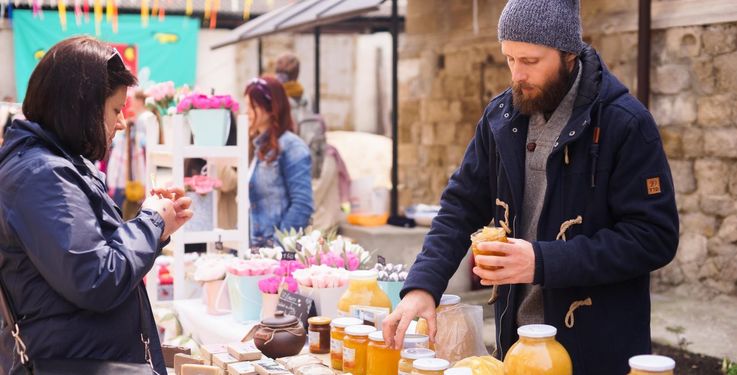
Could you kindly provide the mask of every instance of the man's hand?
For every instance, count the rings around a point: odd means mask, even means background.
[[[418,316],[425,319],[428,324],[430,341],[434,342],[436,330],[436,308],[434,299],[431,294],[424,290],[416,289],[407,293],[392,313],[383,321],[382,328],[385,342],[388,347],[393,347],[397,350],[401,350],[403,346],[405,333],[411,321]]]
[[[498,253],[501,255],[479,255],[475,256],[475,265],[473,272],[482,279],[481,284],[487,286],[492,285],[515,284],[529,284],[533,282],[535,269],[535,254],[531,243],[520,239],[508,238],[508,242],[483,242],[478,245],[479,250]],[[501,267],[495,270],[488,270],[481,267]]]

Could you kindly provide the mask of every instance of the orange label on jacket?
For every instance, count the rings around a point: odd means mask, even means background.
[[[647,187],[647,191],[648,195],[652,195],[661,193],[660,177],[654,177],[654,178],[650,178],[646,180]]]

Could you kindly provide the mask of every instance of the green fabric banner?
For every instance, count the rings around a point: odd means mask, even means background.
[[[30,76],[37,63],[54,44],[69,37],[79,35],[90,35],[114,45],[121,53],[126,63],[138,76],[141,86],[145,87],[154,82],[173,81],[177,87],[186,84],[193,86],[196,75],[197,38],[199,30],[199,20],[182,16],[166,16],[162,21],[157,17],[149,17],[147,26],[143,28],[140,15],[124,14],[118,16],[118,31],[113,32],[113,22],[106,22],[104,13],[98,36],[95,31],[94,16],[91,8],[87,21],[83,15],[77,25],[73,9],[68,10],[66,16],[67,20],[66,31],[62,30],[59,13],[55,11],[43,11],[43,16],[34,16],[32,10],[17,10],[13,12],[13,30],[15,54],[15,66],[18,101],[23,101]]]

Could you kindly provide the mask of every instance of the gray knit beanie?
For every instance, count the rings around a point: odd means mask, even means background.
[[[578,55],[585,46],[582,40],[582,30],[578,0],[509,0],[502,12],[498,26],[498,35],[499,41],[515,41],[543,45]]]

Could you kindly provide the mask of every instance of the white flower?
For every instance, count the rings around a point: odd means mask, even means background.
[[[281,247],[277,247],[271,248],[263,247],[259,249],[259,251],[260,255],[264,258],[269,259],[281,260],[282,254],[283,249]]]
[[[177,112],[176,107],[169,107],[167,110],[167,115],[175,115]]]
[[[343,236],[339,236],[329,244],[329,248],[332,253],[337,254],[342,254],[345,247],[345,240],[341,237]]]
[[[294,249],[296,246],[297,240],[296,236],[287,236],[282,239],[282,246],[283,244],[286,249]]]
[[[318,240],[311,237],[313,236],[305,236],[296,241],[301,245],[302,252],[309,256],[314,256],[317,252],[319,247]]]

